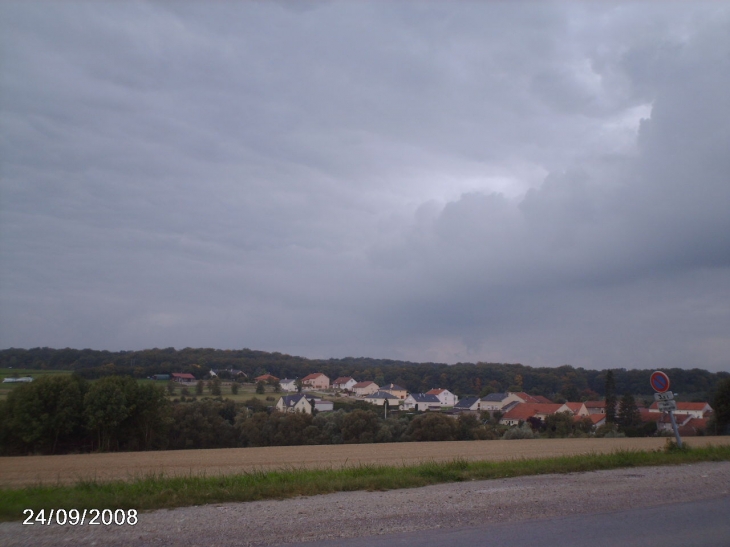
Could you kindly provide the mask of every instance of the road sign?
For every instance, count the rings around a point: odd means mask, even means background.
[[[666,401],[673,400],[674,396],[673,392],[669,391],[662,393],[655,393],[654,396],[655,401]]]
[[[664,372],[656,371],[651,374],[650,379],[650,383],[653,389],[661,394],[669,390],[670,382],[668,377]]]
[[[666,400],[662,401],[658,401],[657,404],[658,409],[663,412],[670,411],[675,411],[677,408],[676,401],[672,400]]]

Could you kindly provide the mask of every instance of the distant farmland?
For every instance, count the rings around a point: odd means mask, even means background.
[[[0,486],[13,488],[41,483],[73,483],[83,479],[110,480],[130,480],[153,475],[180,476],[199,475],[214,476],[275,469],[334,468],[364,464],[391,465],[410,465],[428,461],[477,460],[503,461],[513,459],[531,459],[597,453],[609,453],[619,450],[657,450],[664,446],[666,438],[602,438],[598,439],[552,439],[497,441],[472,441],[304,446],[112,453],[81,454],[77,455],[8,457],[0,459]],[[730,446],[730,436],[720,437],[695,437],[688,440],[690,446],[723,445]]]

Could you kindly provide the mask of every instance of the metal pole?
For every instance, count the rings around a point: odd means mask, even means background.
[[[678,431],[678,429],[674,415],[674,412],[670,410],[669,412],[670,418],[675,436],[677,441],[678,448],[682,448],[682,441]]]

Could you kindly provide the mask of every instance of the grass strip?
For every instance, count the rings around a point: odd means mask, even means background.
[[[24,509],[42,510],[59,509],[136,509],[140,511],[227,502],[238,502],[288,498],[357,490],[376,491],[417,487],[440,483],[505,478],[532,475],[581,472],[631,467],[673,465],[709,461],[730,461],[730,446],[708,446],[686,450],[640,451],[618,451],[607,454],[592,454],[540,459],[516,459],[498,462],[455,460],[448,462],[430,462],[412,466],[389,466],[361,465],[336,469],[295,469],[210,477],[196,475],[180,477],[153,475],[130,481],[82,481],[72,485],[43,485],[13,489],[0,489],[0,521],[22,520]]]

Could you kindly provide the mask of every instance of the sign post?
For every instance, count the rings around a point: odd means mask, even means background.
[[[669,378],[664,372],[656,371],[650,375],[650,383],[655,392],[654,397],[657,402],[657,407],[663,412],[668,412],[669,414],[673,429],[677,442],[678,447],[682,449],[682,441],[678,429],[674,415],[674,411],[677,408],[673,392],[668,391],[670,384]]]

